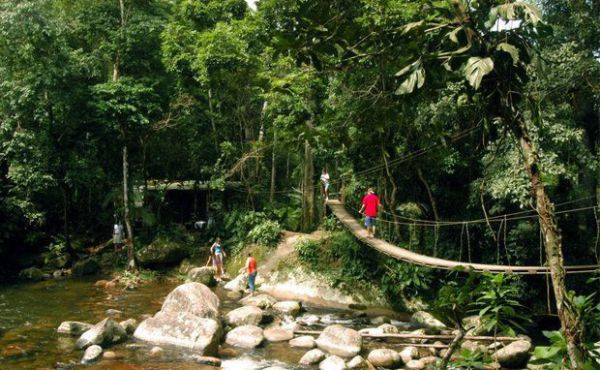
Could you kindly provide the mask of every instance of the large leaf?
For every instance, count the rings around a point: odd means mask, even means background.
[[[395,75],[400,76],[405,74],[410,71],[412,71],[409,76],[405,79],[395,92],[398,95],[410,94],[417,88],[421,88],[425,81],[425,71],[420,60],[404,68]]]
[[[489,19],[486,25],[489,29],[495,25],[498,18],[505,20],[521,20],[534,26],[535,26],[541,21],[542,17],[541,12],[537,6],[523,1],[514,1],[516,2],[499,5],[491,9],[489,15]]]
[[[484,76],[490,73],[494,69],[494,64],[491,58],[472,57],[468,59],[465,69],[465,76],[473,88],[478,89]]]
[[[496,48],[497,50],[506,52],[507,53],[512,57],[513,61],[513,65],[517,64],[519,60],[519,51],[516,46],[504,42],[499,44]]]

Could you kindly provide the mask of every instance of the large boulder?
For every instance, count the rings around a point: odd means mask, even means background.
[[[333,355],[329,356],[319,364],[319,370],[347,370],[347,367],[345,361],[341,358],[337,356]]]
[[[332,325],[325,328],[316,341],[317,346],[328,353],[342,357],[350,358],[356,356],[361,351],[362,345],[362,337],[358,332],[352,329],[346,328],[340,325]]]
[[[389,349],[375,349],[370,352],[367,359],[373,366],[378,367],[392,368],[402,364],[402,359],[399,353],[393,350]]]
[[[262,309],[268,309],[272,307],[277,301],[276,299],[266,294],[260,294],[256,295],[251,295],[244,298],[240,301],[241,304],[246,305],[254,306],[258,307]]]
[[[260,308],[253,306],[243,306],[229,312],[225,317],[225,322],[229,325],[233,326],[252,325],[259,325],[263,318],[263,312]]]
[[[44,279],[45,278],[45,274],[41,269],[34,267],[30,267],[19,272],[19,278],[32,281],[40,281]]]
[[[79,336],[93,327],[93,325],[87,323],[75,321],[63,321],[59,326],[56,333],[67,335],[75,336]]]
[[[505,347],[499,350],[492,355],[492,358],[498,362],[503,368],[512,369],[520,369],[526,367],[527,364],[531,355],[530,353],[532,346],[531,342],[523,340],[519,340],[511,343]]]
[[[429,333],[438,333],[442,330],[448,329],[445,324],[444,324],[429,313],[424,311],[417,311],[412,315],[411,320],[412,325],[418,328],[423,328]]]
[[[318,349],[314,349],[305,353],[299,361],[299,364],[304,365],[312,365],[320,362],[325,358],[326,354],[322,351]]]
[[[273,310],[282,314],[289,315],[294,317],[298,316],[301,311],[301,306],[300,302],[296,301],[282,301],[275,303],[272,307]]]
[[[186,283],[175,288],[166,298],[160,311],[154,316],[143,321],[134,332],[134,337],[157,345],[172,345],[194,349],[200,355],[213,355],[217,353],[222,331],[221,325],[218,318],[219,314],[220,302],[217,296],[205,285],[198,283]]]
[[[217,319],[219,315],[220,303],[219,299],[216,294],[212,292],[209,288],[202,284],[193,282],[180,285],[171,292],[166,298],[162,306],[161,311],[166,312],[170,312],[175,314],[183,312],[189,313],[202,318],[208,318]]]
[[[264,339],[263,331],[260,327],[252,325],[244,325],[235,328],[226,335],[226,343],[230,345],[235,347],[248,348],[254,348],[260,345]]]
[[[222,331],[220,322],[212,318],[205,318],[186,312],[175,313],[171,312],[159,311],[154,317],[144,320],[137,328],[134,333],[135,338],[157,345],[170,345],[188,348],[195,350],[199,354],[212,356],[217,353]]]
[[[214,286],[218,283],[215,278],[215,270],[211,267],[198,267],[190,270],[188,273],[187,282],[195,282],[203,284],[209,286]]]
[[[163,237],[159,237],[150,244],[144,247],[137,252],[136,253],[136,257],[140,264],[141,265],[147,267],[162,267],[178,265],[188,254],[185,248],[180,243],[167,239]]]
[[[96,274],[100,271],[101,267],[99,263],[96,258],[88,258],[77,261],[73,266],[72,269],[72,274],[75,276],[81,276],[92,275]]]
[[[247,286],[248,286],[248,278],[247,274],[241,274],[236,277],[228,282],[224,285],[224,289],[231,291],[245,291]]]
[[[86,348],[92,345],[109,345],[118,342],[128,336],[122,326],[118,323],[109,318],[106,318],[82,334],[76,343],[76,346],[81,349]]]

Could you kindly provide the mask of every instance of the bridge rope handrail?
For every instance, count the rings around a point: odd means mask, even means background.
[[[380,239],[367,237],[365,231],[359,223],[348,212],[340,201],[335,200],[331,200],[326,203],[333,213],[352,233],[357,238],[371,247],[393,258],[414,264],[426,267],[448,270],[462,267],[467,270],[472,270],[478,272],[488,272],[495,273],[506,272],[525,275],[550,274],[549,267],[545,266],[512,266],[462,262],[432,257],[407,250]],[[586,265],[564,266],[565,271],[570,274],[581,273],[592,273],[600,270],[600,265]]]

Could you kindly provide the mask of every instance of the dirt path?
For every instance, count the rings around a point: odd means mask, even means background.
[[[271,254],[267,260],[262,263],[262,266],[259,266],[259,272],[262,274],[266,274],[276,269],[280,261],[282,261],[295,252],[294,246],[297,241],[302,238],[313,240],[320,240],[323,236],[323,231],[318,230],[310,234],[301,233],[286,231],[283,234],[282,240],[278,245],[275,251]]]

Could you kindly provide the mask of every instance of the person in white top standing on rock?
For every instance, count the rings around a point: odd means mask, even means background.
[[[320,180],[322,184],[322,193],[324,196],[326,201],[328,200],[330,181],[330,177],[326,169],[324,168],[320,177]]]

